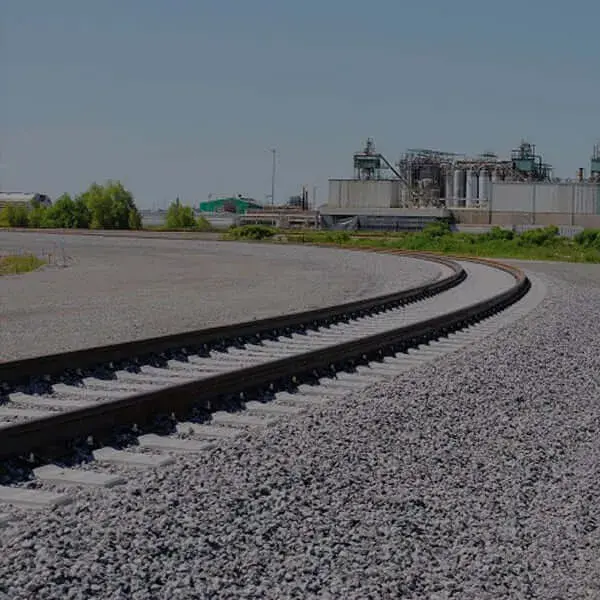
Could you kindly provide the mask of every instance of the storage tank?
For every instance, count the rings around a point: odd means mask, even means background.
[[[472,196],[473,204],[476,204],[476,200],[478,199],[479,179],[478,171],[474,170],[473,171],[471,175],[472,187]]]
[[[464,189],[463,185],[464,175],[464,170],[457,168],[454,172],[453,194],[456,199],[464,197]]]
[[[411,197],[409,188],[406,186],[402,186],[400,193],[400,207],[403,208],[409,208],[411,204]]]
[[[500,169],[496,168],[492,170],[491,180],[493,183],[498,182],[502,180],[502,177]]]
[[[465,197],[465,207],[472,207],[477,197],[477,175],[475,171],[471,169],[469,169],[466,174]]]
[[[489,200],[490,177],[487,169],[481,169],[479,176],[479,184],[478,195],[480,202],[485,202]]]
[[[452,171],[448,170],[445,174],[445,191],[444,195],[446,199],[446,205],[451,206],[454,204],[452,200],[454,196],[453,195],[453,186],[454,180]]]

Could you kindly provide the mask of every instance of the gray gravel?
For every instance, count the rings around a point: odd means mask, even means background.
[[[186,598],[458,598],[462,599],[515,598],[571,599],[600,597],[600,518],[599,405],[600,333],[595,325],[600,304],[600,269],[585,271],[584,285],[572,283],[579,266],[569,266],[569,283],[542,274],[550,295],[535,312],[491,338],[362,395],[342,399],[304,417],[277,424],[247,440],[230,443],[202,458],[181,457],[174,467],[157,475],[139,475],[126,490],[98,493],[54,515],[24,517],[17,536],[0,538],[0,589],[9,598],[181,599]]]
[[[307,247],[209,242],[198,240],[149,239],[0,232],[0,253],[29,251],[52,255],[52,261],[67,268],[56,266],[34,273],[0,278],[0,361],[149,337],[299,311],[376,295],[418,285],[440,273],[440,268],[434,264],[407,258]]]

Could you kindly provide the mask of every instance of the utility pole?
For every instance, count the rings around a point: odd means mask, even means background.
[[[271,193],[271,202],[272,206],[274,205],[275,193],[275,188],[276,166],[276,149],[272,149],[271,151],[273,156],[272,169]]]
[[[0,192],[2,189],[2,185],[3,179],[4,178],[0,177]],[[1,162],[0,163],[0,170],[2,170],[6,165]],[[1,151],[0,154],[0,161],[2,157]]]

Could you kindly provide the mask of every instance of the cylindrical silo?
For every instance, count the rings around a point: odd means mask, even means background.
[[[464,173],[462,169],[456,168],[454,171],[454,179],[453,190],[454,198],[458,199],[464,197],[463,179]]]
[[[479,186],[478,195],[480,203],[487,202],[489,198],[489,191],[490,179],[489,172],[485,169],[481,169],[479,176]]]
[[[410,192],[408,186],[402,186],[401,191],[401,195],[400,204],[401,208],[406,208],[410,207]]]
[[[454,197],[453,192],[453,186],[454,180],[452,171],[450,169],[445,172],[445,193],[446,205],[450,206],[454,205],[453,198]]]
[[[471,175],[472,183],[472,197],[473,205],[475,205],[478,198],[478,186],[479,178],[478,171],[474,169]]]
[[[477,174],[471,169],[466,171],[465,196],[465,207],[471,207],[475,198],[477,193],[476,188],[476,181],[473,176]]]

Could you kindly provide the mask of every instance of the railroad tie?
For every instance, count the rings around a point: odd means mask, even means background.
[[[7,504],[23,508],[39,510],[52,507],[65,505],[71,503],[73,499],[69,496],[65,494],[58,494],[38,489],[30,489],[4,486],[0,486],[0,503]]]
[[[139,443],[141,447],[157,450],[190,453],[197,453],[212,449],[214,447],[214,443],[196,441],[194,440],[173,438],[166,436],[161,436],[154,434],[148,434],[139,437]]]
[[[94,451],[92,456],[99,462],[109,463],[139,468],[154,468],[166,466],[174,463],[175,459],[170,456],[144,454],[117,450],[109,447],[105,447]]]
[[[119,476],[91,471],[86,471],[78,469],[63,468],[55,465],[46,465],[33,470],[35,477],[41,481],[63,485],[69,485],[98,488],[110,488],[125,482],[123,478]]]

